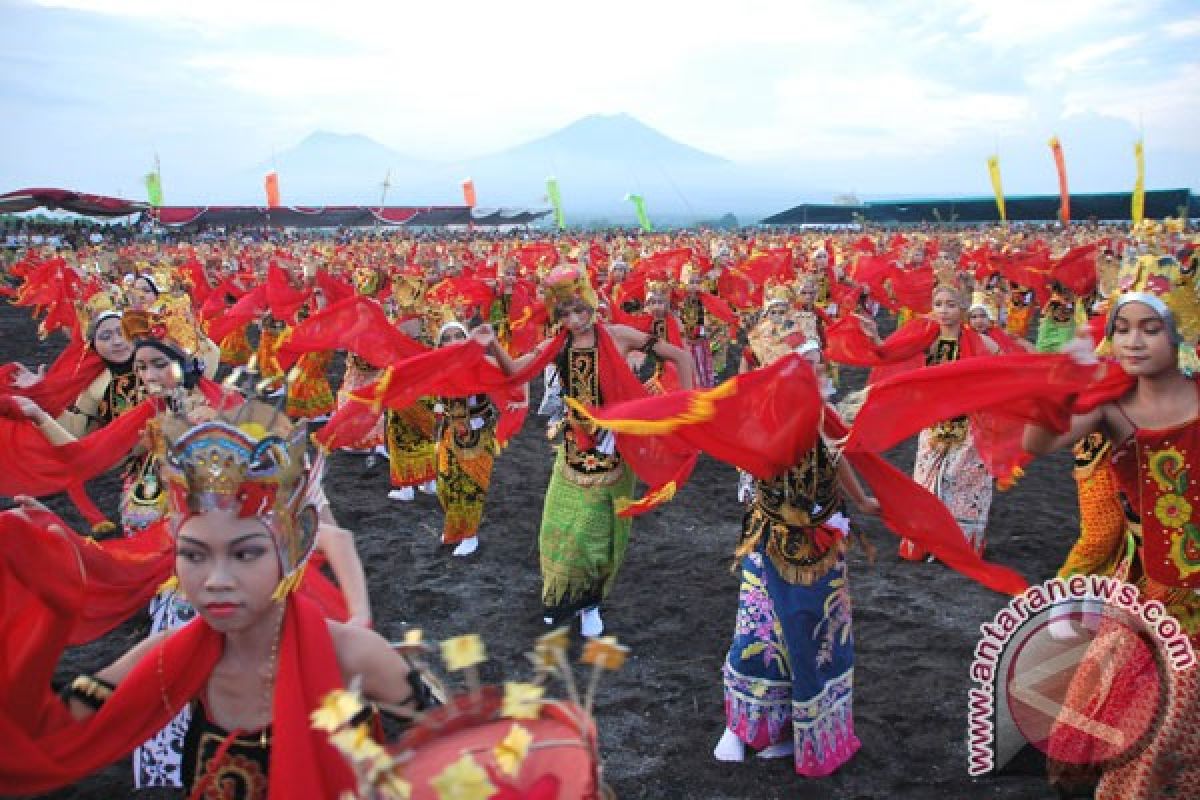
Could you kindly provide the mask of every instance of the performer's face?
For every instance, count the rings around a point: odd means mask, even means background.
[[[153,395],[177,388],[182,381],[181,371],[177,362],[155,347],[143,346],[136,349],[134,357],[134,371],[139,380],[149,393]]]
[[[439,346],[445,346],[465,341],[468,338],[466,333],[461,329],[456,327],[451,327],[442,334],[439,339]]]
[[[962,319],[963,309],[957,293],[951,290],[942,289],[935,292],[933,299],[933,317],[941,326],[953,326],[961,323]]]
[[[801,305],[807,308],[812,306],[815,301],[816,293],[815,289],[810,286],[803,286],[797,290],[797,297]]]
[[[133,283],[131,287],[131,297],[132,305],[137,309],[145,309],[150,307],[157,301],[158,297],[157,293],[145,278],[139,277]]]
[[[176,571],[183,594],[212,628],[223,633],[241,631],[261,623],[274,606],[272,596],[281,576],[275,541],[258,518],[239,518],[233,511],[212,511],[191,516],[181,526],[176,541]]]
[[[973,329],[980,333],[985,333],[991,328],[991,321],[986,311],[982,309],[976,308],[969,313],[968,318],[968,322]]]
[[[666,302],[664,296],[657,294],[650,294],[646,296],[645,305],[645,310],[653,316],[660,319],[666,315]]]
[[[1115,353],[1125,371],[1134,376],[1153,376],[1175,367],[1177,355],[1165,322],[1151,307],[1139,302],[1129,302],[1119,308],[1113,327],[1112,340]]]
[[[92,340],[93,346],[98,354],[104,361],[115,364],[124,364],[129,360],[133,352],[132,344],[124,337],[119,318],[114,317],[105,320],[98,325]]]
[[[573,334],[585,333],[591,328],[594,318],[594,312],[592,308],[580,300],[573,300],[560,305],[558,309],[558,317],[566,329]]]

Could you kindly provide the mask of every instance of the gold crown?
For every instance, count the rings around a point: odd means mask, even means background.
[[[107,318],[119,318],[121,313],[112,293],[105,291],[98,291],[81,304],[76,305],[76,311],[79,321],[79,328],[88,342],[92,340],[99,324]]]
[[[317,514],[323,458],[318,457],[317,466],[310,468],[307,461],[307,433],[303,423],[294,424],[276,408],[256,400],[248,400],[234,412],[195,426],[185,415],[168,414],[156,419],[153,436],[168,491],[168,506],[175,515],[176,530],[189,515],[218,510],[232,511],[242,518],[258,517],[267,527],[276,542],[282,577],[275,596],[281,596],[298,584],[304,566],[314,546],[318,524]]]
[[[1117,277],[1117,290],[1123,295],[1131,293],[1144,293],[1158,298],[1169,308],[1176,328],[1185,345],[1194,346],[1200,338],[1200,298],[1196,295],[1200,285],[1196,281],[1197,261],[1191,257],[1186,264],[1169,254],[1144,254],[1126,260],[1122,265]]]
[[[172,344],[187,354],[196,355],[199,346],[200,336],[187,298],[172,295],[164,298],[159,311],[129,310],[122,314],[122,330],[126,338],[132,343],[142,340],[157,340]]]
[[[578,266],[568,265],[561,265],[549,271],[543,280],[544,303],[552,313],[557,306],[568,301],[579,300],[595,310],[598,304],[598,299],[585,271]]]
[[[783,304],[789,306],[793,303],[794,298],[792,290],[786,283],[778,282],[767,283],[764,289],[763,296],[763,306],[764,310],[775,304]]]
[[[645,287],[644,296],[648,298],[651,295],[657,295],[669,300],[672,289],[672,284],[669,280],[661,279],[648,279],[645,283]]]
[[[977,289],[972,294],[971,301],[968,309],[968,313],[978,308],[984,310],[990,320],[994,323],[999,320],[999,303],[994,293],[984,290]]]

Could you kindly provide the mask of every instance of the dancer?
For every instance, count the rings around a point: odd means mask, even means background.
[[[975,446],[967,417],[956,417],[921,431],[912,477],[944,502],[958,522],[968,543],[980,554],[984,553],[986,530],[993,491],[993,481]],[[996,354],[1000,349],[990,338],[982,337],[969,327],[963,325],[964,296],[956,284],[942,283],[933,291],[933,317],[938,326],[937,337],[926,354],[925,362],[928,367],[954,361],[967,354]],[[900,556],[907,560],[934,559],[908,539],[901,542]]]
[[[437,495],[445,516],[441,543],[456,545],[452,555],[463,557],[473,554],[479,547],[478,532],[490,483],[494,460],[499,450],[495,437],[497,410],[486,394],[479,394],[462,398],[446,397],[438,401],[437,470]],[[466,327],[457,322],[446,322],[438,333],[437,342],[440,347],[464,341],[469,337]]]
[[[632,495],[634,478],[611,433],[589,423],[575,411],[569,411],[551,436],[563,435],[545,497],[539,541],[544,622],[549,626],[579,613],[583,635],[593,637],[604,632],[600,606],[611,591],[628,546],[632,520],[617,513]],[[580,267],[557,267],[547,275],[543,288],[552,317],[566,330],[566,343],[557,355],[556,366],[563,396],[591,405],[602,403],[601,388],[620,379],[615,371],[623,369],[626,380],[636,382],[624,359],[634,350],[647,350],[675,365],[681,388],[692,388],[692,360],[684,350],[627,326],[598,323],[595,316],[598,299]],[[477,338],[488,347],[503,371],[512,375],[542,355],[550,340],[545,341],[532,352],[514,361],[482,330]]]
[[[1189,471],[1200,434],[1200,383],[1179,368],[1182,353],[1195,347],[1200,334],[1194,289],[1195,255],[1186,269],[1169,252],[1128,261],[1120,283],[1129,289],[1112,304],[1105,335],[1123,372],[1104,384],[1087,405],[1079,404],[1066,430],[1030,425],[1025,434],[1025,449],[1042,455],[1099,433],[1114,443],[1109,460],[1125,516],[1123,535],[1109,536],[1107,524],[1090,531],[1086,564],[1075,550],[1069,566],[1112,568],[1115,575],[1138,586],[1142,602],[1159,601],[1180,624],[1195,648],[1200,643],[1200,544],[1195,535],[1200,498]],[[1094,796],[1102,800],[1185,796],[1200,784],[1200,762],[1182,755],[1200,749],[1200,666],[1181,670],[1165,670],[1167,704],[1155,726],[1153,739],[1130,759],[1104,769]],[[1090,679],[1086,704],[1095,719],[1117,720],[1138,700],[1136,689],[1143,677],[1157,670],[1156,661],[1144,662],[1128,628],[1116,625],[1102,630],[1075,674],[1085,678],[1099,670],[1111,676],[1101,683]],[[1071,744],[1071,731],[1064,726],[1051,733],[1063,747]],[[1069,691],[1066,703],[1086,702]],[[1108,554],[1095,551],[1096,546],[1108,543]],[[1097,695],[1096,686],[1109,687]]]
[[[6,790],[28,794],[67,784],[123,756],[188,705],[193,712],[185,741],[184,772],[186,792],[236,798],[335,797],[353,785],[349,774],[308,718],[328,692],[357,677],[364,693],[380,707],[404,713],[431,700],[417,673],[374,631],[327,621],[309,600],[293,595],[317,536],[319,472],[308,471],[304,426],[294,428],[273,408],[254,403],[234,417],[195,425],[170,415],[160,421],[170,500],[170,523],[177,536],[176,572],[183,591],[201,617],[176,632],[152,636],[99,673],[77,677],[68,690],[70,716],[89,722],[72,722],[56,697],[36,687],[48,686],[53,658],[87,598],[87,573],[68,570],[46,582],[52,564],[78,560],[75,549],[90,546],[65,531],[57,518],[30,503],[0,518],[5,537],[22,536],[26,546],[4,549],[0,570],[18,579],[5,585],[40,585],[19,607],[27,624],[3,626],[6,636],[19,638],[24,652],[42,654],[23,663],[28,691],[5,698],[0,708],[8,740],[0,759],[0,779]]]

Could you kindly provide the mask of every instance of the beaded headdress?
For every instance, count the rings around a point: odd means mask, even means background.
[[[999,320],[999,304],[997,299],[992,292],[985,290],[978,289],[973,292],[970,304],[968,310],[968,315],[978,309],[983,310],[990,320],[994,323]]]
[[[162,476],[167,485],[168,507],[173,513],[175,532],[189,516],[216,510],[234,511],[240,519],[254,517],[262,521],[275,540],[282,576],[274,596],[281,597],[298,584],[308,558],[315,546],[318,524],[318,508],[322,500],[320,481],[324,462],[319,453],[313,465],[308,462],[306,426],[302,423],[294,424],[275,407],[256,400],[248,400],[236,410],[195,426],[183,415],[166,414],[156,421],[155,446],[162,463]]]
[[[544,301],[551,314],[560,305],[567,302],[579,300],[594,310],[598,304],[598,299],[585,271],[579,267],[571,265],[561,265],[548,272],[543,280]]]
[[[173,344],[184,353],[195,354],[199,348],[200,338],[196,323],[185,298],[176,298],[172,297],[165,298],[159,311],[129,310],[122,314],[122,329],[125,336],[131,343],[143,340],[155,340]]]
[[[785,283],[768,283],[765,287],[763,293],[763,307],[764,311],[775,305],[782,305],[790,307],[793,301],[793,294],[791,288]]]

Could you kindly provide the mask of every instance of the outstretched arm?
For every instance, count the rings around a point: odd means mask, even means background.
[[[1104,422],[1103,406],[1086,414],[1073,416],[1069,430],[1062,434],[1057,434],[1050,430],[1036,425],[1026,425],[1023,435],[1022,446],[1028,452],[1034,455],[1045,455],[1071,445],[1103,426]]]
[[[694,380],[692,360],[688,353],[664,340],[660,339],[654,344],[653,352],[660,358],[674,365],[677,372],[681,388],[686,390],[694,388]],[[629,326],[617,324],[611,324],[606,326],[624,358],[631,351],[644,349],[651,339],[650,335]]]

